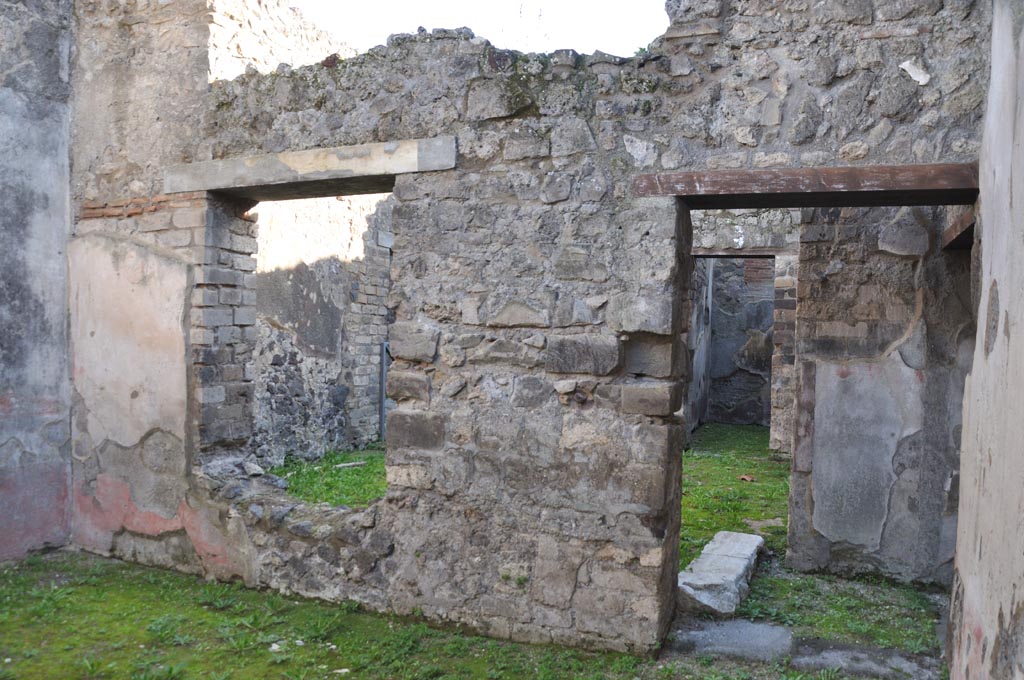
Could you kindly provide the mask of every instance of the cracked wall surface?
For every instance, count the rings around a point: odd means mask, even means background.
[[[66,318],[67,277],[64,260],[69,218],[69,62],[71,46],[70,2],[53,0],[33,3],[5,3],[0,6],[0,192],[0,476],[0,494],[4,508],[0,522],[0,560],[20,557],[28,551],[65,544],[69,529],[69,446],[68,417],[70,405]]]
[[[1024,188],[1022,141],[1024,137],[1024,13],[1019,3],[996,0],[992,52],[992,76],[981,157],[981,192],[975,248],[981,251],[976,293],[980,299],[978,341],[973,349],[973,368],[967,381],[963,406],[963,463],[959,502],[961,528],[957,538],[956,568],[950,624],[951,677],[961,680],[983,678],[1024,678],[1024,607],[1021,596],[1024,531],[1021,521],[1021,490],[1024,486],[1024,403],[1019,396],[1024,374],[1021,340],[1024,335],[1024,303],[1019,292],[1024,289],[1022,200]]]
[[[681,422],[674,415],[688,389],[692,216],[672,199],[638,199],[631,192],[635,175],[662,169],[970,161],[977,151],[989,16],[984,5],[809,4],[797,0],[767,15],[755,3],[668,5],[673,24],[637,59],[578,54],[526,55],[494,48],[465,30],[395,36],[383,47],[346,59],[209,84],[209,21],[200,3],[116,7],[82,2],[77,8],[84,43],[75,69],[80,82],[120,82],[121,88],[82,88],[75,122],[75,197],[81,200],[73,248],[75,290],[110,287],[128,292],[132,306],[85,300],[74,315],[84,360],[95,328],[116,344],[137,338],[138,375],[92,359],[77,363],[75,381],[75,534],[81,546],[219,577],[465,624],[493,636],[638,651],[656,648],[671,621],[679,532]],[[940,580],[958,431],[952,404],[971,308],[961,304],[968,263],[937,250],[937,217],[928,211],[829,211],[801,220],[792,355],[801,368],[789,558],[798,566]],[[251,466],[260,228],[249,213],[253,201],[197,193],[159,193],[166,166],[191,161],[453,135],[459,148],[454,169],[399,175],[394,182],[388,495],[368,510],[327,509],[291,501]],[[845,422],[814,406],[844,393],[840,375],[827,373],[849,365],[851,373],[910,403],[893,449],[877,444],[884,432],[867,422],[857,445],[877,471],[868,527],[845,526],[820,489],[843,488],[826,454]],[[927,382],[920,393],[871,373],[896,357]],[[127,412],[127,422],[107,424],[100,386]],[[918,60],[933,76],[927,85],[913,80],[899,65]],[[166,404],[153,397],[165,383],[174,393]]]

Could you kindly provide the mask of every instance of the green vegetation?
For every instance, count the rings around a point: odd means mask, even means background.
[[[693,449],[683,453],[682,535],[680,544],[681,566],[689,563],[718,530],[753,532],[748,520],[755,523],[778,519],[779,526],[760,525],[770,552],[751,584],[751,593],[738,611],[739,616],[792,626],[795,635],[892,648],[918,653],[937,651],[938,643],[935,628],[939,615],[935,605],[924,591],[872,578],[849,580],[832,576],[803,574],[784,569],[780,563],[786,549],[786,525],[788,516],[789,460],[768,450],[769,430],[763,427],[708,424],[697,431]]]
[[[782,664],[756,664],[701,656],[658,661],[624,655],[515,644],[427,626],[422,620],[365,613],[352,603],[332,604],[246,589],[237,584],[209,584],[191,576],[75,553],[59,552],[0,566],[0,680],[44,678],[157,680],[274,678],[447,679],[575,678],[617,680],[838,680],[839,672],[798,673]],[[877,580],[850,580],[788,572],[773,558],[765,561],[739,614],[792,626],[796,634],[922,652],[935,652],[935,609],[927,593]],[[743,519],[785,519],[786,462],[775,460],[766,448],[766,433],[758,428],[710,426],[700,432],[694,450],[685,454],[684,534],[699,543],[721,529],[749,530]],[[385,491],[383,453],[379,446],[358,452],[334,453],[317,463],[290,463],[274,472],[288,476],[294,494],[307,500],[360,505]],[[781,530],[769,541],[779,555],[785,546]],[[526,577],[508,574],[506,580],[526,588]],[[335,465],[366,460],[362,466],[336,469]],[[752,475],[756,481],[741,481],[739,475]]]
[[[73,553],[56,553],[0,567],[0,671],[12,678],[128,678],[135,680],[194,678],[441,678],[628,678],[642,664],[636,657],[513,644],[429,628],[423,622],[364,613],[351,603],[335,605],[251,590],[232,584],[207,584],[192,576]]]
[[[89,680],[101,678],[141,680],[354,678],[376,680],[460,679],[637,680],[829,680],[839,677],[832,673],[796,674],[777,664],[751,664],[709,659],[681,659],[663,663],[626,655],[517,644],[428,627],[422,621],[365,613],[352,603],[332,604],[246,589],[238,584],[208,584],[195,577],[76,553],[60,552],[0,566],[0,680],[50,679]]]
[[[329,452],[322,459],[310,462],[295,458],[288,459],[283,466],[273,469],[272,473],[286,479],[289,484],[288,491],[290,495],[308,502],[325,502],[335,505],[346,505],[352,507],[365,507],[386,493],[385,457],[383,444],[378,442],[358,451],[342,452]],[[365,462],[363,466],[346,466],[358,462]]]
[[[779,526],[764,526],[761,531],[765,537],[768,550],[781,556],[785,553],[789,486],[789,460],[768,450],[769,431],[766,427],[707,424],[697,431],[692,450],[683,452],[682,517],[680,548],[680,566],[684,567],[700,554],[701,549],[719,530],[753,533],[752,526],[743,520],[758,521],[775,520]]]
[[[850,580],[832,576],[799,574],[768,565],[751,583],[751,593],[737,611],[740,616],[792,626],[795,636],[816,637],[844,642],[904,650],[914,653],[938,652],[939,644],[935,629],[939,615],[935,604],[926,593],[911,586],[891,583],[880,579],[865,578]]]

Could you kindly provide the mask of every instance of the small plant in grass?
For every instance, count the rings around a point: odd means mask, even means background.
[[[327,615],[322,615],[311,619],[303,628],[303,639],[314,642],[321,642],[329,640],[343,629],[343,623],[339,616]]]
[[[230,609],[238,604],[238,600],[233,594],[233,589],[230,585],[217,583],[204,586],[198,600],[200,604],[205,605],[217,610],[226,610]]]
[[[378,442],[358,451],[338,452],[328,452],[321,460],[307,461],[290,457],[283,466],[273,469],[272,473],[286,479],[289,485],[288,490],[292,496],[308,502],[325,502],[335,505],[346,505],[352,507],[365,507],[386,493],[385,453],[383,445]]]

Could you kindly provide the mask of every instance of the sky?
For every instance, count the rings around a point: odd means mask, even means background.
[[[608,0],[389,0],[385,3],[345,0],[291,0],[305,15],[361,52],[385,42],[389,34],[414,33],[420,25],[428,29],[469,27],[476,35],[487,39],[497,47],[529,52],[547,52],[567,48],[582,53],[591,53],[598,50],[619,56],[630,56],[664,32],[668,24],[663,0],[635,0],[631,3],[612,2]]]

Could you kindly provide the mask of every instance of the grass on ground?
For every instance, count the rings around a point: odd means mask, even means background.
[[[353,507],[365,507],[386,493],[385,455],[383,443],[376,442],[359,451],[329,452],[321,459],[316,461],[306,461],[296,458],[289,458],[284,465],[270,471],[275,474],[289,481],[288,493],[298,499],[313,503],[320,502]],[[337,467],[358,462],[366,462],[362,467]]]
[[[202,678],[226,680],[355,678],[373,680],[465,679],[610,680],[831,680],[840,676],[828,671],[815,675],[792,672],[782,665],[737,663],[704,657],[663,663],[627,655],[517,644],[428,627],[422,621],[365,613],[352,603],[332,604],[248,589],[236,584],[210,584],[192,576],[77,553],[59,552],[30,558],[18,564],[0,564],[0,680],[69,679],[189,680]]]
[[[682,536],[680,544],[681,566],[689,563],[717,531],[725,530],[755,533],[744,520],[758,521],[779,519],[781,525],[762,528],[770,554],[751,582],[751,593],[737,612],[742,617],[789,625],[799,637],[816,637],[843,642],[899,649],[915,653],[931,653],[939,649],[935,627],[940,613],[926,590],[872,578],[844,579],[828,575],[804,574],[786,569],[780,564],[786,550],[786,526],[788,518],[789,460],[768,450],[769,430],[763,427],[708,424],[697,431],[693,448],[683,454]],[[754,477],[753,482],[740,479],[745,474]]]
[[[777,520],[781,525],[762,528],[768,549],[781,556],[785,553],[790,461],[768,449],[769,429],[757,426],[706,424],[697,431],[692,449],[683,453],[682,516],[680,547],[680,564],[683,568],[696,557],[717,532],[723,530],[753,533],[751,526],[744,521]]]
[[[876,578],[843,579],[834,576],[799,574],[770,563],[760,569],[758,574],[751,582],[751,593],[736,612],[742,617],[789,625],[798,637],[815,637],[842,642],[903,650],[912,653],[934,653],[940,651],[936,630],[939,614],[936,604],[925,590]]]

